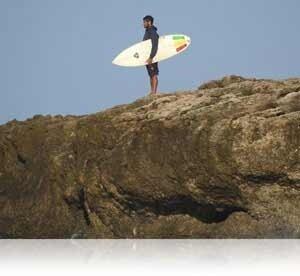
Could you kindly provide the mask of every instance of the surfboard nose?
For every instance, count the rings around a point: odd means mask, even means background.
[[[120,62],[119,57],[120,56],[117,56],[113,59],[112,64],[116,65],[119,65]]]
[[[117,57],[116,57],[112,60],[112,64],[115,64],[116,66],[116,61]]]

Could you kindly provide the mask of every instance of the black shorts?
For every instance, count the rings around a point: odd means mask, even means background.
[[[158,63],[156,62],[157,63],[153,63],[149,65],[146,65],[146,66],[148,73],[149,76],[152,77],[156,75],[159,75]]]

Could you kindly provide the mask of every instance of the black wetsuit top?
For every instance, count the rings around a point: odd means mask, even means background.
[[[150,54],[150,58],[153,59],[157,53],[158,47],[159,36],[157,32],[157,28],[155,26],[151,26],[151,27],[146,29],[145,34],[143,40],[146,40],[151,39],[152,43],[152,49]]]

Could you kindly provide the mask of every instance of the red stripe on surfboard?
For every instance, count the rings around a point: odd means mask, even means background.
[[[178,52],[185,48],[186,46],[187,48],[187,44],[185,44],[181,46],[176,49],[177,53]]]

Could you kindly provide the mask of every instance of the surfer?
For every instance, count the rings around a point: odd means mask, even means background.
[[[157,28],[153,25],[154,19],[152,16],[148,15],[143,18],[143,23],[145,30],[145,34],[143,39],[144,41],[150,39],[152,43],[152,47],[150,55],[148,59],[147,58],[147,63],[146,67],[150,78],[151,91],[150,94],[154,96],[157,92],[158,84],[158,76],[159,74],[158,63],[153,63],[154,58],[157,53],[158,47],[159,36],[157,33]]]

